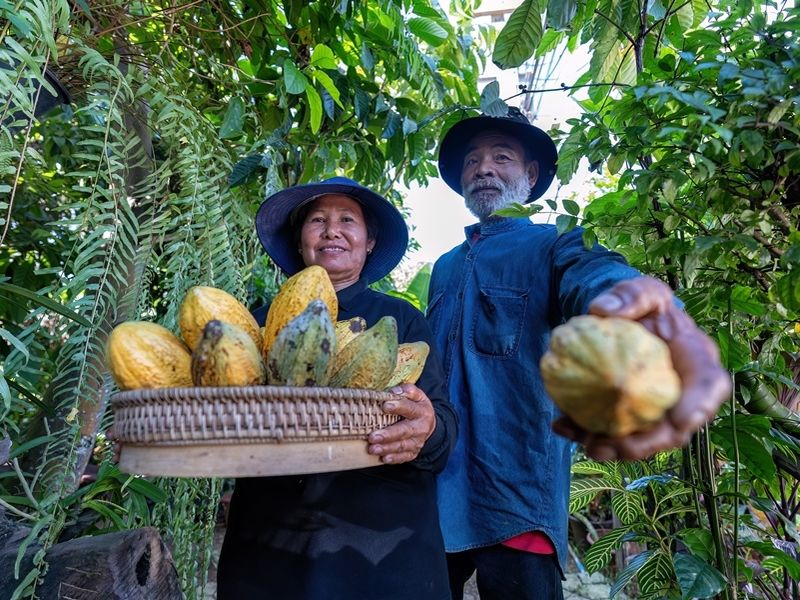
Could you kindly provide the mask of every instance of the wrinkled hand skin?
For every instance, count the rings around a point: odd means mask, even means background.
[[[649,277],[641,277],[619,283],[610,290],[598,296],[590,305],[589,312],[599,316],[628,318],[638,321],[668,344],[674,368],[682,381],[682,393],[678,402],[653,429],[617,438],[588,433],[566,416],[552,423],[555,432],[584,445],[587,456],[599,460],[631,460],[647,458],[659,451],[682,447],[689,443],[692,435],[715,415],[720,406],[732,393],[730,374],[722,367],[717,346],[695,323],[689,316],[675,306],[671,289],[659,280]]]
[[[384,402],[383,407],[384,412],[404,417],[400,421],[385,428],[372,432],[368,437],[368,453],[381,457],[381,462],[389,464],[398,464],[414,460],[436,427],[436,419],[432,404],[426,394],[415,385],[405,383],[390,389],[389,391],[402,397]]]

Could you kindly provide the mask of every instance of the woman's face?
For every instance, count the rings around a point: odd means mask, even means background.
[[[301,227],[300,250],[305,266],[318,265],[327,270],[336,291],[358,281],[368,254],[376,243],[368,238],[365,218],[360,204],[350,197],[342,194],[327,194],[313,201]]]

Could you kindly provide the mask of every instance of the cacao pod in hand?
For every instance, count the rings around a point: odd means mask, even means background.
[[[114,379],[121,390],[129,390],[147,388],[180,387],[192,385],[191,370],[191,356],[184,343],[164,327],[155,323],[140,321],[126,321],[115,327],[109,336],[106,347],[107,362]]]
[[[260,347],[260,334],[259,327],[255,319],[245,306],[229,293],[217,288],[206,286],[195,286],[190,288],[183,300],[179,312],[179,324],[182,337],[191,350],[194,350],[202,335],[203,329],[210,320],[219,320],[240,328],[253,340],[256,345]]]
[[[372,327],[357,336],[338,353],[330,385],[334,387],[357,388],[380,390],[385,388],[394,370],[397,360],[397,324],[393,317],[387,316],[382,318]]]
[[[678,400],[681,392],[681,382],[672,365],[669,349],[666,343],[635,321],[619,318],[608,318],[586,315],[572,318],[565,324],[554,329],[549,349],[541,359],[540,368],[546,389],[556,405],[586,431],[617,437],[648,429],[655,425]]]
[[[267,361],[268,383],[276,385],[299,386],[327,386],[331,375],[336,343],[334,327],[326,305],[322,300],[313,300],[302,313],[290,321],[279,333],[270,349]]]
[[[338,315],[338,299],[328,274],[323,267],[312,265],[300,271],[286,280],[271,303],[266,318],[262,341],[262,355],[268,360],[270,349],[281,330],[293,319],[302,313],[313,300],[323,300],[327,306],[331,321],[335,322]]]
[[[423,371],[430,349],[428,344],[423,341],[409,343],[403,343],[398,345],[397,361],[394,371],[386,387],[390,388],[403,383],[416,383]]]
[[[198,386],[238,386],[261,385],[265,383],[266,375],[264,365],[258,348],[250,336],[238,327],[218,320],[211,320],[205,325],[201,338],[192,355],[191,369],[193,382]]]

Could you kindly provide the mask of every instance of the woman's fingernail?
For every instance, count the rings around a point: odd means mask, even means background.
[[[386,401],[384,405],[384,409],[387,410],[393,410],[397,408],[397,403],[393,401]]]

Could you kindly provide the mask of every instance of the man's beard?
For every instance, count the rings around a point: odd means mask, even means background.
[[[487,220],[496,211],[516,203],[525,203],[530,193],[531,187],[527,174],[522,176],[508,184],[497,178],[483,179],[479,181],[475,181],[467,185],[464,191],[464,195],[466,207],[481,221]],[[494,188],[491,192],[481,193],[485,188]],[[495,189],[501,192],[496,194]]]

